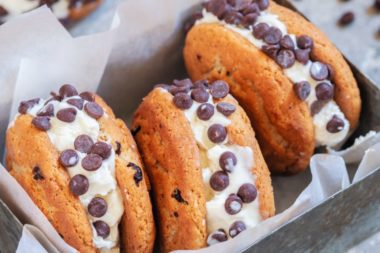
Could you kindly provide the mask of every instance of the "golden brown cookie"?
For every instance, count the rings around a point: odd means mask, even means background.
[[[155,236],[155,230],[150,199],[148,191],[150,187],[135,143],[124,122],[116,118],[112,111],[100,97],[89,93],[83,93],[78,96],[74,87],[65,85],[66,90],[61,88],[60,95],[55,95],[45,103],[41,99],[22,102],[19,108],[20,113],[9,127],[6,137],[6,161],[9,172],[21,185],[66,242],[81,252],[100,252],[100,247],[95,245],[95,232],[98,238],[104,236],[104,241],[111,241],[113,228],[106,222],[120,218],[115,224],[116,233],[118,224],[120,224],[120,240],[116,241],[125,252],[152,252]],[[93,128],[86,137],[71,136],[70,133],[78,133],[77,128],[81,124],[89,128]],[[64,147],[65,151],[59,150],[66,145],[72,145],[71,153]],[[117,190],[105,188],[115,183]],[[82,201],[87,198],[92,201],[87,205]],[[107,225],[111,230],[111,235],[107,236]],[[95,224],[99,219],[107,224]],[[73,179],[79,174],[85,176],[78,179]],[[62,137],[55,133],[66,133]],[[98,138],[90,140],[94,135]],[[107,189],[107,193],[102,192]],[[120,217],[116,217],[119,212]],[[93,135],[94,131],[98,134]]]
[[[187,34],[184,51],[185,63],[189,74],[193,80],[204,78],[211,80],[223,79],[230,84],[231,92],[246,111],[256,132],[263,154],[271,170],[278,173],[296,173],[305,169],[316,146],[335,145],[343,141],[357,126],[361,109],[361,100],[357,84],[349,67],[341,54],[322,32],[298,14],[271,1],[268,7],[264,1],[252,1],[250,8],[233,6],[232,9],[239,9],[239,14],[223,11],[225,1],[214,0],[207,3],[202,15],[197,14],[199,19]],[[257,29],[264,22],[268,27]],[[256,18],[248,20],[250,14]],[[282,32],[286,28],[287,34]],[[308,84],[302,82],[307,80]]]
[[[133,124],[135,130],[135,138],[141,152],[151,183],[157,215],[160,246],[163,253],[179,249],[198,249],[234,236],[242,230],[239,223],[235,224],[239,229],[231,229],[230,226],[241,217],[240,208],[235,215],[228,214],[224,206],[230,193],[237,199],[238,208],[242,197],[247,202],[243,204],[243,208],[249,208],[244,213],[249,216],[248,220],[242,220],[249,227],[253,226],[251,222],[256,223],[274,214],[274,202],[270,174],[257,143],[248,118],[243,110],[232,96],[228,95],[228,87],[223,81],[206,88],[203,81],[196,82],[194,87],[189,79],[175,81],[176,86],[161,85],[152,91],[146,96],[134,115]],[[248,189],[244,193],[253,194],[250,189],[257,188],[258,196],[256,200],[249,199],[242,193],[237,196],[241,180],[249,184]],[[230,150],[236,158],[237,164],[231,159],[228,168],[221,165],[222,157],[226,150]],[[221,140],[223,133],[219,131],[222,127],[225,131],[225,140]],[[223,217],[230,223],[224,224]],[[230,184],[225,185],[226,177]],[[220,129],[212,126],[219,124]],[[220,211],[212,211],[213,207]],[[253,163],[249,162],[252,157]],[[215,214],[214,219],[210,216]]]

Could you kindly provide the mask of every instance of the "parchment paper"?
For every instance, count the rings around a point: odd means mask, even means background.
[[[96,90],[99,82],[98,91],[113,108],[118,116],[128,119],[143,97],[154,84],[186,76],[181,58],[184,35],[182,29],[183,21],[201,0],[164,0],[160,1],[140,0],[121,3],[114,21],[114,29],[101,33],[72,39],[45,7],[22,16],[0,27],[0,36],[5,42],[0,44],[0,64],[0,83],[2,87],[0,95],[0,117],[1,149],[3,145],[4,135],[9,119],[13,117],[20,100],[39,96],[46,97],[51,90],[56,90],[63,83],[73,83],[81,90]],[[344,160],[350,157],[357,157],[352,161],[358,161],[365,154],[355,178],[355,182],[380,166],[380,158],[375,155],[379,151],[379,145],[371,146],[379,141],[370,139],[368,147],[355,147],[344,152],[333,155],[315,155],[311,161],[311,174],[305,173],[293,178],[275,177],[274,182],[277,210],[286,210],[256,227],[242,234],[233,240],[199,251],[203,252],[234,252],[242,250],[272,231],[321,202],[328,197],[349,186],[350,182]],[[0,196],[20,219],[25,223],[32,224],[39,228],[60,252],[75,252],[72,248],[64,242],[43,215],[13,178],[1,166],[0,171]],[[33,246],[33,237],[46,247],[46,239],[25,233],[20,243],[18,252],[25,252]],[[278,198],[278,193],[282,194],[281,183],[290,181],[297,187]],[[380,99],[376,98],[378,105]]]

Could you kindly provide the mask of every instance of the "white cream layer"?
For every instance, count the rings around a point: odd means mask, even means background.
[[[8,14],[5,19],[6,21],[9,17],[18,15],[36,8],[39,6],[39,0],[0,0],[0,6],[4,7],[7,10]],[[52,9],[54,13],[59,19],[67,17],[69,12],[69,0],[60,0],[50,6]]]
[[[321,146],[325,145],[330,146],[334,146],[342,142],[348,135],[350,126],[349,122],[345,117],[343,113],[335,102],[336,101],[330,100],[318,114],[314,115],[313,120],[317,146]],[[315,92],[315,88],[319,83],[324,82],[332,85],[329,80],[315,81],[310,74],[310,66],[314,63],[310,60],[305,66],[297,61],[293,66],[287,69],[284,69],[284,74],[294,83],[302,81],[308,81],[311,86],[311,92],[306,101],[310,107],[313,102],[317,101]],[[238,33],[258,48],[261,49],[263,45],[267,45],[264,41],[255,38],[252,33],[252,27],[249,28],[239,27],[235,25],[228,24],[224,21],[219,19],[213,14],[203,9],[202,13],[204,17],[196,21],[195,25],[199,25],[205,23],[218,23],[229,29]],[[289,35],[292,39],[297,49],[296,36],[293,34],[288,34],[286,26],[277,16],[266,11],[262,11],[256,22],[257,23],[264,23],[277,28],[281,31],[283,35]],[[340,117],[344,122],[344,127],[339,133],[329,133],[326,128],[327,123],[331,120],[334,114]]]
[[[190,109],[183,111],[190,124],[198,146],[200,151],[203,180],[207,191],[206,200],[206,208],[207,214],[206,221],[208,235],[219,229],[224,229],[228,233],[230,226],[236,221],[243,221],[246,225],[247,229],[256,226],[262,219],[259,209],[258,196],[255,201],[247,204],[243,204],[241,211],[235,215],[231,215],[226,212],[224,205],[227,198],[231,193],[236,194],[240,186],[246,183],[255,184],[256,177],[251,172],[254,165],[254,155],[251,147],[245,147],[228,143],[228,134],[226,139],[223,143],[217,144],[210,141],[207,134],[209,127],[214,124],[220,124],[226,127],[232,122],[225,116],[216,110],[216,106],[210,94],[208,102],[214,106],[214,114],[209,120],[205,121],[199,119],[196,112],[201,103],[194,101]],[[217,171],[221,171],[219,164],[219,158],[225,151],[230,151],[234,153],[237,158],[237,164],[234,168],[232,173],[228,173],[229,179],[229,186],[222,191],[218,192],[212,189],[209,182],[212,174]],[[167,92],[165,89],[160,90]]]
[[[112,149],[110,157],[104,160],[100,168],[95,171],[88,171],[82,168],[81,163],[86,154],[77,151],[79,158],[77,165],[66,169],[71,177],[80,174],[86,176],[89,181],[89,188],[87,192],[79,198],[87,213],[87,217],[92,227],[92,223],[98,220],[102,220],[109,225],[111,230],[110,235],[106,238],[99,237],[93,227],[93,242],[95,247],[101,250],[102,253],[111,252],[119,252],[119,233],[118,226],[124,211],[121,194],[115,178],[115,151]],[[54,100],[48,103],[54,105],[54,113],[55,117],[50,118],[51,127],[47,132],[50,140],[59,152],[69,149],[74,149],[74,141],[80,135],[85,134],[91,137],[94,142],[98,141],[100,134],[100,127],[98,122],[92,118],[83,110],[79,110],[66,102],[68,99],[81,98],[78,96],[66,98],[61,102]],[[108,209],[105,215],[99,218],[91,216],[87,211],[87,206],[94,197],[101,197],[105,199],[107,203]],[[61,121],[56,117],[56,113],[60,110],[66,108],[75,108],[77,112],[76,117],[74,122],[68,123]],[[27,111],[29,114],[35,117],[40,110],[45,107],[44,105],[45,101],[41,98],[39,103]],[[112,140],[108,138],[107,142],[110,144]],[[108,117],[105,113],[102,117]]]

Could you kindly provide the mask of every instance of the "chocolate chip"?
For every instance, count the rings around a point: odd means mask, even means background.
[[[122,154],[121,153],[121,146],[120,142],[117,142],[116,140],[116,148],[115,153],[118,155]]]
[[[220,171],[216,171],[211,177],[209,182],[211,187],[214,191],[222,191],[228,187],[229,183],[229,177],[226,172]]]
[[[129,167],[130,167],[135,170],[134,179],[136,185],[139,186],[139,184],[142,180],[143,178],[143,174],[141,168],[137,165],[131,162],[126,166]]]
[[[237,194],[241,199],[243,202],[244,203],[250,203],[254,201],[256,199],[257,195],[257,191],[256,187],[252,184],[248,183],[246,183],[241,186],[240,187]]]
[[[262,11],[267,9],[269,6],[269,0],[256,0],[257,3],[260,9],[261,11],[262,9]]]
[[[78,174],[71,178],[69,185],[69,187],[71,191],[75,196],[79,196],[84,194],[88,191],[89,187],[89,182],[86,176],[79,174]]]
[[[178,212],[175,211],[173,214],[174,216],[178,218],[179,216]]]
[[[187,33],[194,25],[197,20],[202,18],[203,16],[201,12],[197,12],[193,14],[192,14],[190,18],[185,22],[184,29],[185,33]]]
[[[35,166],[33,169],[33,179],[37,181],[42,180],[44,180],[44,176],[43,176],[41,171],[40,168],[41,167]]]
[[[332,119],[327,123],[326,128],[328,132],[333,133],[337,133],[343,130],[345,125],[344,121],[336,115],[334,115]]]
[[[209,83],[208,80],[199,80],[195,82],[194,85],[194,89],[198,88],[202,88],[207,89],[209,87]]]
[[[233,238],[239,234],[243,231],[246,230],[246,226],[244,222],[240,221],[236,221],[230,226],[229,231],[229,235]]]
[[[297,37],[297,44],[300,49],[312,49],[313,47],[313,39],[310,37],[306,35],[302,35]]]
[[[268,32],[270,28],[268,24],[264,23],[259,23],[253,27],[253,36],[257,39],[263,39]]]
[[[238,213],[241,211],[243,204],[242,200],[235,194],[230,194],[225,203],[225,209],[228,214],[233,215]]]
[[[250,13],[246,15],[245,15],[241,21],[241,25],[247,28],[253,25],[256,21],[259,15],[258,13]]]
[[[45,116],[38,116],[34,118],[33,117],[32,123],[37,129],[45,131],[49,130],[51,127],[50,118]]]
[[[78,93],[75,87],[69,84],[66,84],[62,86],[59,90],[59,95],[62,97],[68,97],[77,96],[78,94]]]
[[[329,74],[328,76],[328,80],[333,80],[335,75],[334,71],[331,65],[330,64],[326,64],[326,65],[328,69]]]
[[[39,98],[34,98],[36,99],[32,99],[27,101],[22,101],[19,106],[18,108],[18,112],[21,114],[25,114],[27,113],[29,109],[33,108],[36,104],[38,104],[40,100]]]
[[[79,96],[83,99],[89,102],[94,102],[95,100],[95,95],[93,93],[89,92],[81,92]]]
[[[186,87],[190,89],[194,86],[193,85],[192,81],[188,78],[186,79],[178,80],[174,80],[173,83],[175,86],[180,87]]]
[[[222,18],[225,13],[228,9],[228,6],[226,0],[211,0],[205,3],[205,7],[207,11],[212,13],[220,19]]]
[[[92,146],[91,151],[92,154],[96,154],[102,157],[103,159],[104,160],[110,157],[111,153],[112,147],[111,145],[104,142],[97,142]]]
[[[311,109],[311,115],[313,116],[319,113],[325,105],[326,103],[326,101],[316,100],[318,101],[314,101],[311,106],[310,111]]]
[[[280,46],[284,49],[293,50],[295,49],[295,45],[292,38],[288,35],[284,35],[281,39],[280,42]]]
[[[350,24],[354,21],[355,17],[355,15],[352,11],[348,11],[344,13],[343,13],[341,17],[340,17],[338,21],[339,25],[344,26],[346,26]]]
[[[229,116],[236,111],[236,106],[230,103],[225,102],[221,102],[216,105],[217,111],[218,111],[223,114],[223,115],[228,117]]]
[[[69,104],[73,106],[74,106],[80,110],[82,110],[83,109],[84,101],[83,99],[73,98],[74,99],[70,99],[66,101]]]
[[[224,21],[229,24],[235,25],[239,25],[241,22],[244,16],[239,12],[234,10],[229,10],[224,16]]]
[[[287,50],[281,49],[283,50],[280,50],[276,57],[276,63],[280,65],[283,69],[285,69],[289,68],[293,66],[295,62],[295,56],[292,50]]]
[[[328,83],[324,82],[322,82],[317,85],[315,89],[316,91],[316,96],[318,100],[322,100],[326,101],[332,99],[334,95],[334,90],[332,85]]]
[[[186,200],[185,201],[181,195],[181,191],[177,188],[176,188],[171,195],[171,197],[176,199],[179,203],[182,203],[187,205],[189,203]]]
[[[210,126],[207,133],[208,133],[208,137],[212,143],[220,143],[224,141],[226,139],[227,135],[227,131],[225,127],[219,124],[214,124]]]
[[[74,146],[76,150],[81,152],[83,153],[87,153],[87,154],[91,152],[91,149],[94,144],[94,143],[91,137],[83,134],[84,135],[79,135],[75,140],[74,142]]]
[[[66,108],[58,111],[56,117],[60,120],[67,123],[71,123],[71,122],[75,121],[76,115],[77,114],[77,110],[73,108]]]
[[[90,171],[95,171],[101,167],[102,163],[102,157],[96,154],[88,154],[88,155],[84,157],[81,163],[82,166],[85,170]]]
[[[210,92],[213,98],[218,99],[223,98],[227,96],[229,92],[229,87],[227,83],[222,80],[218,80],[214,82],[213,82],[210,88]]]
[[[234,153],[230,152],[231,151],[226,151],[220,156],[219,161],[219,165],[222,170],[226,172],[232,172],[234,168],[237,164],[237,158]]]
[[[229,240],[228,239],[226,232],[222,229],[220,229],[212,233],[208,236],[207,241],[208,246],[209,246],[225,241]]]
[[[173,97],[173,101],[177,108],[184,110],[191,108],[193,101],[189,95],[185,93],[178,93]]]
[[[270,27],[266,34],[265,35],[263,39],[266,43],[271,45],[278,44],[280,41],[282,37],[282,31],[275,27]]]
[[[96,231],[98,236],[103,238],[107,238],[108,237],[110,233],[110,229],[109,225],[104,222],[105,221],[98,220],[93,223],[93,225]]]
[[[192,99],[197,102],[200,103],[204,103],[208,101],[209,97],[210,96],[208,91],[204,88],[196,88],[192,90],[191,95]]]
[[[295,53],[296,60],[305,65],[307,64],[310,58],[310,50],[308,49],[297,49],[296,48]]]
[[[50,117],[54,116],[54,106],[52,104],[48,104],[48,105],[41,109],[37,114],[37,116],[43,116]]]
[[[104,113],[104,111],[102,107],[96,103],[94,102],[87,102],[84,107],[84,109],[90,117],[95,118],[93,119],[98,119],[102,117]]]
[[[239,12],[240,10],[244,15],[255,14],[257,15],[260,14],[260,9],[257,3],[250,3],[248,2],[247,4],[242,6],[242,7],[239,8]]]
[[[104,199],[99,197],[94,197],[88,205],[88,211],[91,216],[99,218],[105,215],[107,211],[108,207],[107,203]]]
[[[276,44],[277,45],[263,45],[262,48],[263,52],[273,59],[276,59],[279,51],[280,49],[280,45]]]
[[[214,112],[214,106],[212,104],[208,103],[204,103],[200,105],[197,110],[197,115],[199,119],[206,121],[210,119],[213,116]]]
[[[131,132],[132,136],[136,136],[139,131],[141,130],[141,126],[137,126],[136,128],[131,130]]]
[[[329,75],[329,73],[328,69],[326,65],[320,62],[313,62],[310,68],[310,74],[313,79],[317,81],[321,81],[327,79]]]
[[[306,81],[301,81],[303,82],[299,82],[294,85],[294,89],[299,99],[303,101],[306,100],[308,96],[309,96],[311,91],[311,87],[310,83]]]
[[[59,160],[61,165],[67,168],[75,166],[78,162],[79,161],[79,157],[76,151],[71,149],[68,149],[64,151],[60,154]]]

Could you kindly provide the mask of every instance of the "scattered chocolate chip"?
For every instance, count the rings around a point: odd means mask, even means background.
[[[194,85],[194,89],[198,88],[202,88],[206,89],[209,88],[209,84],[208,80],[199,80],[195,82]]]
[[[226,172],[232,172],[234,168],[237,164],[237,158],[234,153],[230,152],[231,151],[226,151],[220,156],[219,161],[219,165],[222,170]]]
[[[350,24],[354,21],[355,17],[355,15],[352,11],[348,11],[344,13],[343,13],[341,17],[340,17],[338,21],[339,25],[344,26],[346,26]]]
[[[207,241],[208,246],[209,246],[225,241],[227,241],[228,238],[226,232],[222,229],[220,229],[212,233],[208,236]]]
[[[49,130],[51,127],[50,118],[45,116],[38,116],[34,118],[33,117],[32,123],[37,129],[45,131]]]
[[[103,159],[104,160],[110,157],[111,153],[112,147],[111,145],[104,142],[97,142],[92,146],[91,151],[92,154],[96,154],[102,157]]]
[[[96,154],[88,154],[88,155],[84,157],[81,163],[82,166],[85,170],[90,171],[95,171],[101,167],[102,163],[102,157]]]
[[[36,166],[33,169],[33,179],[37,181],[42,180],[44,180],[44,176],[42,174],[40,167]]]
[[[281,38],[280,43],[280,45],[282,49],[294,50],[295,49],[295,45],[292,39],[289,35],[285,35]]]
[[[201,12],[197,12],[193,14],[192,14],[190,18],[185,22],[184,29],[185,33],[187,33],[194,25],[197,20],[202,18],[203,16]]]
[[[295,52],[295,57],[297,61],[305,65],[307,64],[310,58],[310,49],[296,49]]]
[[[256,187],[252,184],[248,183],[244,184],[239,188],[237,195],[242,199],[243,203],[250,203],[254,201],[256,199],[257,195],[257,191]]]
[[[95,100],[95,95],[93,93],[89,92],[81,92],[79,96],[83,99],[89,102],[94,102]]]
[[[59,160],[61,165],[67,168],[75,166],[78,162],[79,161],[79,157],[76,151],[71,149],[68,149],[64,151],[60,154]]]
[[[87,154],[91,152],[91,149],[94,144],[94,143],[91,137],[87,135],[83,134],[84,135],[80,135],[75,139],[74,144],[74,146],[76,150],[83,153],[87,153]]]
[[[228,214],[233,215],[238,213],[241,211],[243,204],[242,200],[235,194],[230,194],[225,203],[225,209]]]
[[[208,137],[212,143],[220,143],[224,141],[226,139],[227,135],[227,131],[225,127],[219,124],[214,124],[210,126],[207,133],[208,133]]]
[[[19,106],[18,108],[18,112],[21,114],[25,114],[27,113],[29,109],[33,108],[36,104],[38,104],[40,100],[39,98],[34,98],[36,99],[32,99],[27,101],[22,101]]]
[[[91,216],[99,218],[105,215],[107,211],[108,207],[107,203],[104,199],[99,197],[94,197],[88,205],[88,211]]]
[[[263,39],[266,43],[271,45],[278,44],[280,41],[282,37],[282,31],[275,27],[270,27],[266,34],[265,35]]]
[[[301,81],[303,82],[299,82],[294,85],[294,89],[299,99],[303,101],[306,100],[308,96],[309,96],[311,91],[311,87],[310,83],[306,81]]]
[[[295,56],[293,52],[294,51],[289,50],[285,50],[283,49],[279,51],[276,57],[276,63],[280,65],[283,69],[285,69],[289,68],[293,66],[295,62]]]
[[[297,44],[300,49],[312,49],[314,44],[312,38],[306,35],[302,35],[297,37]]]
[[[77,110],[73,108],[66,108],[58,111],[56,117],[60,120],[67,123],[71,123],[71,122],[75,121],[76,115],[77,114]]]
[[[217,80],[212,83],[210,87],[210,92],[213,98],[218,99],[223,98],[227,96],[229,92],[229,87],[227,83],[225,81],[221,80]]]
[[[131,162],[126,166],[129,167],[130,167],[134,169],[135,170],[134,179],[135,182],[138,187],[140,185],[138,184],[142,181],[143,177],[143,174],[141,168],[137,165]]]
[[[136,128],[131,130],[131,132],[132,136],[136,136],[139,131],[141,130],[141,126],[137,126]]]
[[[266,10],[269,6],[269,0],[256,0],[257,3],[261,11]]]
[[[230,226],[229,231],[229,235],[233,238],[239,234],[243,231],[246,230],[246,226],[244,222],[240,221],[237,221],[235,222]]]
[[[122,154],[121,153],[121,146],[120,142],[116,141],[116,148],[115,153],[118,155]]]
[[[177,188],[176,188],[171,195],[171,197],[176,199],[179,203],[182,203],[187,205],[189,203],[186,200],[185,201],[181,195],[181,191]]]
[[[191,108],[193,101],[189,95],[185,93],[178,93],[173,97],[173,101],[177,108],[184,110]]]
[[[41,109],[37,114],[37,116],[43,116],[50,117],[54,116],[54,106],[52,104],[48,104],[48,105]]]
[[[84,101],[83,99],[75,98],[71,99],[70,99],[66,101],[69,104],[73,106],[74,106],[80,110],[82,110],[83,109]]]
[[[59,95],[62,97],[68,97],[77,96],[78,94],[78,93],[75,87],[69,84],[66,84],[62,86],[59,90]]]
[[[259,23],[253,27],[253,36],[257,39],[263,39],[268,32],[270,28],[268,24],[264,23]]]
[[[205,7],[207,11],[212,13],[220,19],[221,19],[228,9],[228,5],[226,1],[227,0],[210,0],[204,4],[204,8]]]
[[[214,191],[222,191],[228,187],[229,183],[229,178],[228,174],[222,171],[216,171],[211,177],[209,182],[211,187]]]
[[[54,92],[52,92],[50,93],[51,97],[52,98],[50,98],[46,101],[44,105],[46,105],[52,101],[56,101],[60,102],[64,99],[62,97]]]
[[[224,16],[224,21],[229,24],[235,25],[239,25],[244,17],[240,12],[233,10],[229,10]]]
[[[175,211],[173,214],[177,219],[179,216],[178,212]]]
[[[253,25],[256,21],[259,15],[258,13],[250,13],[246,15],[245,15],[241,21],[241,25],[247,28]]]
[[[260,9],[257,3],[253,3],[245,2],[248,3],[239,8],[239,11],[243,14],[247,16],[247,15],[252,14],[256,14],[256,15],[260,14]],[[242,2],[241,0],[240,2]]]
[[[89,187],[89,182],[86,176],[79,174],[78,174],[71,178],[69,185],[69,187],[71,191],[75,196],[79,196],[84,194],[88,191]]]
[[[196,88],[192,90],[191,95],[192,99],[197,102],[200,103],[204,103],[208,101],[209,97],[210,96],[208,91],[204,88]]]
[[[221,113],[225,116],[227,117],[229,116],[236,111],[236,106],[230,103],[225,102],[221,102],[216,105],[217,111]]]
[[[169,88],[169,92],[173,95],[175,95],[179,93],[188,93],[191,89],[193,86],[191,82],[186,80],[189,80],[187,79],[179,81],[178,80],[174,80],[174,85],[171,85]]]
[[[320,62],[313,62],[310,68],[310,73],[312,78],[317,81],[321,81],[327,79],[329,75],[329,73],[328,69],[326,65]]]
[[[192,81],[188,78],[180,80],[174,80],[173,83],[175,86],[180,87],[188,87],[190,90],[193,86],[193,85]]]
[[[93,119],[98,119],[102,117],[104,113],[104,111],[102,107],[96,103],[94,102],[87,102],[84,107],[84,109],[90,117],[95,118]]]
[[[210,119],[214,114],[214,106],[212,104],[208,103],[204,103],[200,105],[197,110],[197,115],[199,119],[206,121]]]
[[[326,64],[326,65],[328,69],[329,74],[328,76],[328,80],[333,80],[335,76],[334,70],[333,69],[331,65],[330,64]]]
[[[279,51],[280,49],[280,45],[276,44],[277,45],[263,45],[262,48],[263,52],[273,59],[276,59]]]
[[[93,223],[93,225],[96,231],[98,236],[103,238],[107,238],[108,237],[110,233],[110,229],[109,225],[104,222],[105,221],[98,220]]]
[[[316,96],[318,100],[323,100],[325,101],[330,100],[333,98],[334,94],[334,89],[332,85],[328,83],[324,82],[322,82],[317,85],[315,89],[316,91]]]
[[[326,103],[326,101],[318,100],[316,101],[314,101],[311,106],[310,111],[311,109],[311,115],[313,116],[319,113],[325,105]]]
[[[327,123],[326,128],[328,132],[333,133],[337,133],[343,130],[345,125],[344,121],[336,115],[334,115],[332,119]]]

